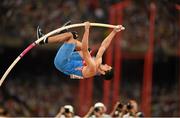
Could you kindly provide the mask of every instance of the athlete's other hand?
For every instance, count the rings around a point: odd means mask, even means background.
[[[89,29],[90,27],[90,22],[88,21],[86,22],[85,23],[85,29]]]
[[[118,32],[125,29],[122,25],[117,25],[114,29],[114,31]]]

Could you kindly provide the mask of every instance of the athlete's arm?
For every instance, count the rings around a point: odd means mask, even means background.
[[[109,46],[112,40],[116,34],[117,32],[121,31],[121,26],[118,25],[109,35],[105,38],[101,44],[101,45],[96,56],[96,60],[99,60],[97,59],[102,58],[103,55],[106,50]]]
[[[89,36],[89,30],[90,26],[89,22],[85,22],[85,30],[82,41],[82,51],[84,58],[90,58],[91,56],[88,50],[88,47],[89,43],[88,45],[89,40],[88,42]]]

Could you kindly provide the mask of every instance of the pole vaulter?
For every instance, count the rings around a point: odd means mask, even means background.
[[[87,24],[86,22],[84,23],[74,24],[62,27],[52,31],[43,36],[32,43],[18,56],[8,68],[2,77],[0,81],[0,86],[1,86],[5,79],[8,75],[10,72],[19,61],[19,60],[33,48],[46,38],[47,38],[56,34],[57,34],[62,31],[68,29],[79,27],[85,26]],[[116,29],[114,28],[117,28],[117,25],[104,24],[102,23],[89,23],[89,26],[98,27],[112,28]],[[125,30],[125,28],[121,25],[118,25],[119,26],[120,26],[120,30]]]

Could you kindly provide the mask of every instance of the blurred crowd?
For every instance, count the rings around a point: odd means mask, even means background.
[[[99,102],[96,103],[89,108],[89,111],[82,116],[83,115],[78,115],[78,110],[80,106],[79,104],[77,108],[78,95],[72,93],[78,93],[77,84],[78,83],[70,83],[67,81],[62,81],[63,78],[59,79],[59,78],[55,79],[57,77],[53,77],[53,80],[49,80],[49,78],[45,76],[40,76],[36,78],[32,78],[31,79],[31,75],[25,74],[21,74],[23,75],[17,77],[16,80],[12,80],[8,81],[8,83],[5,88],[1,89],[0,94],[0,106],[3,111],[0,115],[3,116],[12,116],[10,117],[17,116],[15,117],[22,116],[42,116],[40,117],[46,116],[59,118],[68,117],[93,117],[91,118],[100,117],[110,117],[122,117],[126,118],[130,116],[134,117],[143,115],[140,111],[139,113],[138,103],[134,100],[130,100],[126,102],[128,103],[119,102],[119,101],[114,105],[112,105],[112,110],[106,107],[103,103]],[[106,113],[109,109],[110,113]],[[21,79],[19,78],[22,77]]]
[[[23,43],[27,43],[32,42],[32,40],[36,39],[36,28],[38,25],[42,26],[43,30],[46,32],[48,32],[58,28],[64,23],[70,20],[74,23],[81,23],[87,20],[91,21],[92,22],[104,22],[107,17],[105,11],[101,7],[101,6],[98,6],[89,0],[88,1],[78,0],[56,0],[52,2],[50,2],[47,0],[38,0],[40,1],[29,0],[25,1],[21,0],[14,1],[8,0],[3,0],[1,6],[1,25],[1,29],[0,33],[1,37],[5,36],[10,38],[14,37],[18,40],[22,40]]]
[[[99,102],[95,103],[94,106],[91,107],[85,116],[82,117],[89,118],[109,118],[113,117],[122,118],[139,117],[144,117],[143,113],[138,111],[138,105],[136,101],[134,100],[129,100],[127,104],[123,104],[119,102],[116,103],[113,109],[110,114],[108,114],[106,113],[107,109],[105,105],[103,103]],[[80,117],[76,115],[75,114],[73,108],[74,107],[70,105],[66,105],[62,107],[61,108],[59,112],[56,116],[56,118],[71,117]]]
[[[58,75],[57,72],[51,75],[47,74],[35,75],[33,77],[33,73],[29,73],[17,74],[18,76],[9,79],[6,83],[4,87],[0,91],[0,108],[4,109],[7,116],[42,116],[47,116],[52,117],[56,116],[66,115],[63,106],[68,105],[72,106],[69,111],[73,111],[73,115],[77,115],[82,117],[82,113],[81,115],[78,114],[81,107],[88,107],[77,104],[79,99],[78,94],[73,94],[79,92],[78,85],[79,87],[79,81],[71,80]],[[120,93],[121,100],[114,104],[108,105],[107,109],[102,111],[96,108],[96,102],[101,101],[102,96],[94,96],[93,98],[94,100],[91,108],[87,112],[84,116],[93,117],[96,115],[109,114],[109,116],[118,117],[116,116],[122,117],[128,115],[136,116],[140,114],[143,115],[140,111],[141,111],[140,106],[141,101],[140,86],[138,81],[134,81],[131,83],[127,83],[122,82],[121,91],[123,88],[123,92]],[[155,84],[153,85],[152,102],[152,116],[178,116],[178,92],[177,85],[165,86],[163,87]],[[103,81],[99,78],[100,83],[94,82],[94,91],[98,92],[99,95],[103,93],[100,89]],[[136,105],[132,109],[129,105],[130,99],[135,99],[131,102]],[[102,105],[104,103],[99,103],[98,105],[106,107]]]
[[[85,0],[63,0],[50,2],[47,0],[38,0],[40,1],[28,0],[24,1],[22,0],[18,0],[14,1],[10,0],[2,0],[0,7],[1,16],[0,20],[1,26],[0,33],[1,39],[6,38],[11,39],[15,42],[15,39],[22,41],[22,44],[31,42],[36,39],[36,28],[38,25],[42,26],[44,31],[48,32],[58,28],[64,23],[70,20],[74,23],[81,23],[85,21],[107,23],[109,22],[108,12],[110,6],[116,3],[126,1],[124,0]],[[149,40],[149,34],[150,20],[149,20],[151,13],[150,14],[151,5],[149,1],[139,0],[141,1],[133,1],[129,4],[123,9],[123,24],[126,28],[126,30],[123,34],[121,44],[122,49],[127,51],[140,52],[145,52],[148,46]],[[155,5],[154,10],[156,11],[155,26],[155,51],[158,53],[165,53],[175,55],[177,51],[178,46],[179,28],[179,13],[175,6],[178,2],[165,0],[166,1],[155,1]],[[101,40],[96,36],[101,37],[105,35],[107,30],[99,30],[91,34],[93,41],[95,41],[91,43],[95,44],[97,40]]]
[[[123,24],[124,24],[127,30],[126,31],[123,35],[122,47],[126,50],[132,51],[143,52],[148,48],[149,40],[150,40],[149,31],[151,26],[150,21],[150,15],[151,17],[153,11],[155,11],[155,18],[154,31],[155,53],[157,53],[156,57],[160,55],[158,54],[163,54],[176,55],[176,54],[178,50],[179,33],[180,29],[179,22],[179,12],[175,7],[178,2],[165,0],[166,1],[157,1],[153,4],[148,1],[141,1],[133,2],[133,4],[131,4],[124,10],[124,14],[123,18],[124,20]]]

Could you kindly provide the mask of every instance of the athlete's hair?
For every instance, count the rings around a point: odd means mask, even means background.
[[[101,75],[101,77],[105,80],[111,80],[113,78],[114,74],[114,69],[112,67],[112,69],[105,72],[105,75]]]

